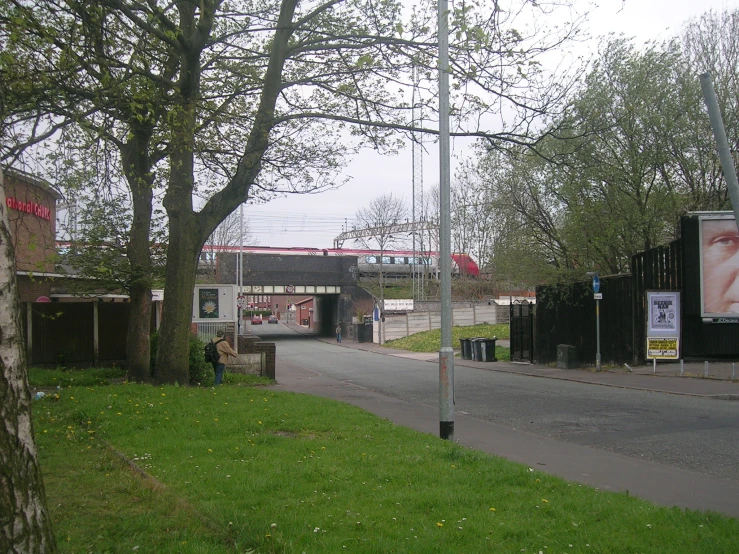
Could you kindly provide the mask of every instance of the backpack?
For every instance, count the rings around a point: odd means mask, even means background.
[[[215,342],[210,341],[205,345],[204,350],[204,357],[206,362],[214,363],[218,362],[219,356],[217,348],[217,344],[221,342],[226,339],[221,339]]]

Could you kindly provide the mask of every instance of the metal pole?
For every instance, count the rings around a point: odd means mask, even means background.
[[[440,171],[440,243],[441,327],[441,347],[439,353],[440,436],[443,439],[454,440],[454,353],[452,345],[451,274],[451,227],[450,204],[450,140],[449,117],[449,70],[448,47],[448,13],[447,0],[438,0],[439,81],[439,125]]]
[[[600,300],[596,300],[596,370],[601,372],[601,360],[600,337],[600,329],[599,308]]]
[[[737,224],[739,225],[739,184],[721,115],[710,73],[705,73],[700,75],[700,82],[714,134],[721,163],[723,172]]]
[[[241,203],[239,212],[240,216],[240,233],[239,244],[240,246],[238,260],[238,296],[243,296],[243,221],[243,203]],[[237,311],[238,322],[237,329],[241,330],[244,335],[242,328],[243,322],[242,310],[240,307]]]

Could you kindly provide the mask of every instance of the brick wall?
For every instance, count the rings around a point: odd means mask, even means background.
[[[263,376],[273,379],[276,379],[276,345],[273,343],[262,342],[259,337],[253,336],[239,336],[239,352],[248,354],[257,353],[265,353],[265,367]]]
[[[60,196],[45,183],[21,172],[10,170],[5,175],[5,195],[11,235],[15,251],[16,267],[18,271],[41,272],[54,272],[56,218],[56,198]]]

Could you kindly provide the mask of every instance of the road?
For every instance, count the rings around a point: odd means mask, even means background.
[[[723,401],[601,386],[550,379],[544,379],[458,366],[455,370],[455,413],[521,431],[574,444],[739,482],[739,402]],[[339,347],[299,335],[280,324],[254,330],[266,340],[274,340],[278,345],[278,381],[281,366],[323,376],[411,403],[434,408],[438,407],[438,364]]]

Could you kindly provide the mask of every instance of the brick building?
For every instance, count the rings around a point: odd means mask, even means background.
[[[11,238],[14,248],[20,300],[24,302],[46,301],[50,298],[53,278],[62,276],[55,272],[56,203],[61,197],[48,183],[22,171],[10,169],[4,172],[5,190],[5,204],[9,219]]]

